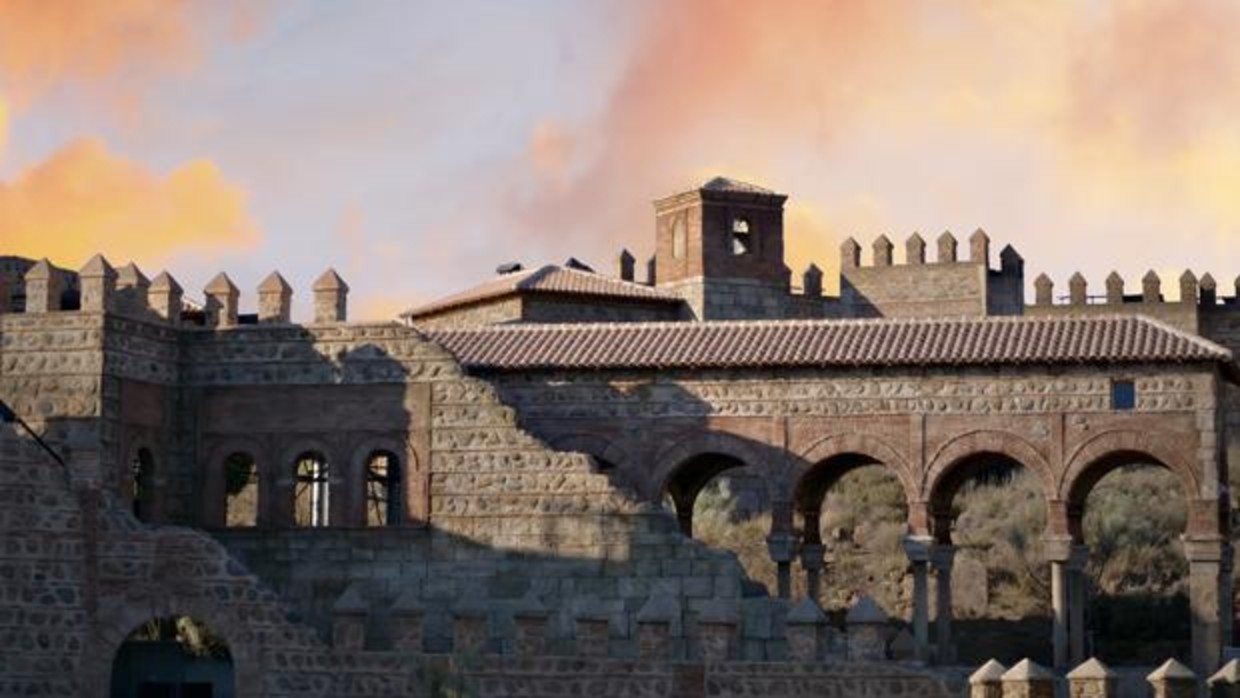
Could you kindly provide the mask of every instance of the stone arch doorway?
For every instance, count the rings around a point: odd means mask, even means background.
[[[134,628],[120,645],[113,658],[110,685],[110,698],[232,698],[236,695],[233,661],[227,642],[201,620],[187,616],[170,616],[150,619]]]
[[[738,471],[747,467],[746,463],[734,455],[714,452],[707,452],[690,456],[672,469],[664,481],[662,491],[665,499],[670,499],[682,533],[688,537],[693,537],[693,525],[694,509],[700,494],[717,477],[729,471]]]

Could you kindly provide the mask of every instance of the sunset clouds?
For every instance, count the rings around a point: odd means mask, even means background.
[[[258,238],[257,227],[247,212],[245,192],[225,179],[216,164],[208,158],[195,158],[162,172],[111,151],[99,137],[77,133],[46,158],[0,179],[0,243],[3,253],[52,258],[60,264],[78,265],[98,251],[120,260],[136,259],[150,265],[163,263],[172,252],[251,249]],[[145,94],[162,77],[187,74],[198,57],[200,37],[192,30],[189,4],[159,0],[127,0],[103,3],[70,3],[5,0],[0,3],[0,165],[5,161],[5,144],[11,128],[37,108],[39,100],[59,91],[75,94],[80,103],[98,107],[101,114],[119,114],[122,120],[132,118]],[[6,113],[5,103],[14,104],[12,113]]]
[[[360,312],[387,317],[393,309],[477,282],[500,262],[557,262],[573,255],[607,271],[621,246],[643,259],[652,252],[652,200],[723,174],[787,192],[787,247],[795,280],[810,261],[832,273],[842,238],[887,235],[898,243],[917,230],[929,241],[948,228],[963,238],[978,226],[1025,255],[1030,277],[1045,270],[1061,282],[1079,268],[1097,287],[1112,267],[1134,281],[1147,269],[1190,268],[1227,280],[1240,271],[1240,52],[1240,5],[1228,0],[1067,2],[788,0],[764,2],[698,0],[577,3],[537,0],[522,3],[430,2],[416,10],[401,2],[274,4],[254,13],[248,4],[132,0],[68,3],[0,0],[0,248],[75,265],[97,250],[118,259],[169,260],[181,277],[208,279],[225,259],[242,287],[278,267],[288,276],[311,279],[329,265],[346,270]]]

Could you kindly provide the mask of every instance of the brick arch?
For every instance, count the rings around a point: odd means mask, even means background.
[[[968,477],[968,470],[977,464],[977,460],[989,455],[1005,458],[1037,474],[1042,484],[1045,513],[1045,525],[1049,531],[1055,520],[1054,511],[1055,473],[1047,459],[1034,445],[1022,437],[1011,432],[983,429],[960,434],[941,446],[928,460],[928,465],[922,477],[920,498],[927,508],[925,524],[941,543],[950,543],[951,501],[961,485]]]
[[[659,453],[654,460],[655,464],[644,492],[656,500],[662,496],[669,479],[680,466],[695,457],[711,454],[716,454],[734,459],[748,466],[759,466],[769,459],[769,453],[764,451],[765,447],[743,437],[720,431],[696,431],[682,439],[677,439],[676,444]]]
[[[141,602],[127,596],[101,599],[97,619],[98,632],[83,649],[81,674],[88,685],[87,690],[100,697],[109,695],[114,659],[128,636],[142,624],[153,619],[177,616],[187,616],[203,623],[227,644],[232,664],[235,696],[260,694],[263,680],[261,648],[248,644],[245,640],[263,636],[248,627],[246,614],[235,609],[233,605],[217,603],[207,589],[187,588],[179,592],[162,585],[143,585]]]
[[[370,455],[377,452],[389,452],[398,457],[398,480],[404,492],[403,496],[408,499],[410,495],[410,484],[418,468],[418,459],[415,447],[410,441],[386,436],[377,436],[360,439],[356,442],[352,450],[352,456],[344,468],[343,474],[345,481],[342,488],[349,501],[349,517],[353,519],[352,524],[359,526],[366,527],[367,515],[366,509],[367,461]],[[410,519],[410,513],[406,502],[403,516]]]
[[[226,490],[224,464],[227,457],[234,453],[245,453],[254,458],[259,482],[259,496],[264,498],[263,489],[267,487],[276,473],[269,458],[270,452],[261,442],[248,437],[229,437],[216,443],[207,450],[207,458],[200,468],[204,485],[204,495],[200,503],[200,519],[205,526],[224,526],[226,514]]]
[[[837,461],[842,458],[859,457],[865,460],[844,466],[830,477],[831,484],[852,468],[870,464],[881,465],[892,473],[900,482],[904,490],[907,502],[914,502],[918,489],[916,480],[908,465],[906,456],[883,438],[873,435],[861,433],[844,433],[824,436],[797,454],[788,476],[782,479],[780,485],[781,493],[789,501],[798,502],[798,495],[820,467],[829,461]]]
[[[1089,494],[1101,479],[1120,466],[1143,461],[1166,469],[1177,477],[1189,512],[1189,528],[1199,527],[1214,528],[1199,521],[1195,510],[1208,515],[1214,506],[1214,500],[1203,501],[1200,495],[1201,482],[1196,469],[1194,459],[1185,459],[1180,449],[1167,445],[1168,435],[1130,430],[1110,430],[1096,435],[1077,447],[1068,459],[1068,464],[1058,490],[1059,497],[1068,504],[1070,515],[1074,520],[1074,535],[1079,536],[1079,518],[1083,515],[1085,502]]]

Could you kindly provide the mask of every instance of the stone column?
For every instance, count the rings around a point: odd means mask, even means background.
[[[1051,672],[1028,659],[1023,659],[1002,675],[1002,698],[1054,698],[1055,692],[1055,676]]]
[[[1069,685],[1069,698],[1118,698],[1118,675],[1104,664],[1095,658],[1091,658],[1066,675]]]
[[[766,540],[769,554],[777,566],[778,597],[788,599],[791,595],[791,563],[796,553],[798,542],[795,536],[788,533],[772,533]]]
[[[1190,605],[1192,613],[1192,656],[1194,670],[1200,675],[1211,675],[1219,665],[1223,643],[1222,630],[1223,626],[1222,613],[1231,611],[1219,594],[1226,585],[1221,578],[1224,569],[1223,558],[1229,547],[1222,538],[1190,538],[1185,536],[1184,546],[1190,569]]]
[[[827,619],[821,608],[813,598],[806,598],[788,613],[785,623],[789,655],[793,661],[808,662],[817,661],[823,649],[823,642]]]
[[[1079,665],[1086,660],[1085,641],[1086,635],[1085,610],[1088,600],[1088,586],[1087,567],[1089,548],[1084,545],[1074,545],[1067,563],[1068,595],[1068,641],[1070,665]]]
[[[1208,680],[1210,698],[1240,698],[1240,660],[1234,659],[1229,661],[1212,676]]]
[[[1170,659],[1153,672],[1147,676],[1147,681],[1151,686],[1153,698],[1196,698],[1197,692],[1197,678],[1195,673],[1186,666],[1174,659]]]
[[[931,548],[931,563],[935,572],[936,586],[936,611],[935,628],[937,659],[940,664],[949,664],[955,660],[951,636],[952,614],[952,573],[955,551],[955,546],[938,544]]]
[[[928,619],[929,615],[928,578],[928,570],[930,558],[930,550],[933,545],[933,538],[929,536],[905,536],[903,543],[905,552],[910,562],[913,576],[913,602],[912,619],[914,643],[914,657],[920,661],[927,661],[929,657],[929,634]]]
[[[1002,664],[992,658],[984,664],[968,678],[970,689],[969,698],[1002,698],[1002,676],[1008,670]]]
[[[1045,538],[1045,554],[1051,565],[1052,620],[1053,666],[1057,669],[1063,669],[1068,666],[1069,648],[1068,626],[1069,618],[1069,595],[1068,565],[1073,544],[1071,538],[1065,537]]]
[[[807,592],[807,597],[817,602],[820,597],[822,572],[825,558],[826,547],[818,542],[807,542],[802,544],[800,552],[801,562],[806,574]]]

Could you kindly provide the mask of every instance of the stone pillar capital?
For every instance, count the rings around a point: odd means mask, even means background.
[[[1225,539],[1217,536],[1207,537],[1187,536],[1182,536],[1185,554],[1190,563],[1206,563],[1210,562],[1222,563],[1230,547]]]
[[[915,563],[928,563],[931,558],[931,550],[935,545],[933,537],[929,536],[911,535],[907,535],[902,540],[902,544],[904,551],[910,562]]]
[[[936,544],[930,548],[930,561],[933,567],[938,570],[948,571],[952,569],[957,548],[953,545]]]
[[[1072,538],[1068,536],[1049,536],[1043,539],[1044,545],[1044,553],[1047,560],[1051,562],[1066,563],[1071,559],[1075,544]]]
[[[794,535],[787,533],[773,533],[766,538],[768,553],[773,561],[782,563],[791,562],[794,558],[796,554],[798,546],[798,539]]]
[[[809,571],[816,571],[820,570],[824,567],[824,563],[826,550],[825,546],[820,543],[803,543],[800,547],[800,555],[802,566]]]
[[[1089,557],[1089,547],[1086,545],[1073,545],[1066,563],[1067,569],[1073,572],[1083,572],[1086,568]]]

